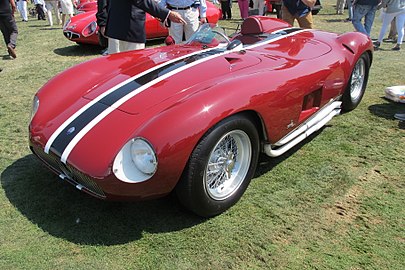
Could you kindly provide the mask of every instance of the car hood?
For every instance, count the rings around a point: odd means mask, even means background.
[[[68,30],[71,31],[75,30],[78,25],[79,25],[82,27],[86,26],[93,21],[95,21],[95,17],[97,10],[91,10],[87,12],[80,13],[76,15],[71,18],[69,24],[68,23],[64,29],[64,30]]]
[[[323,43],[313,41],[304,43],[297,53],[291,55],[293,51],[283,51],[279,49],[280,43],[262,47],[267,49],[240,50],[228,51],[224,48],[214,48],[204,49],[194,46],[171,46],[112,55],[105,58],[106,65],[114,67],[114,71],[107,75],[94,87],[87,92],[83,97],[89,100],[95,100],[106,105],[131,114],[137,114],[160,104],[166,103],[162,108],[170,106],[195,93],[209,89],[213,86],[237,76],[244,76],[265,69],[274,69],[287,68],[298,60],[313,59],[329,52],[331,47]],[[257,64],[258,68],[251,68]]]
[[[107,65],[116,66],[115,61],[120,63],[115,71],[108,75],[100,82],[83,96],[86,100],[94,100],[119,110],[132,114],[137,114],[145,111],[160,104],[167,103],[162,108],[169,106],[198,91],[202,91],[209,88],[213,85],[218,84],[222,79],[247,68],[258,64],[262,61],[256,55],[236,52],[227,52],[223,49],[214,48],[203,50],[194,46],[170,46],[161,48],[145,50],[139,53],[134,52],[112,55],[105,59]]]

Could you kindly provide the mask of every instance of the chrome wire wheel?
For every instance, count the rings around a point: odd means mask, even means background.
[[[353,102],[355,102],[359,99],[361,98],[363,90],[363,85],[365,81],[366,70],[366,66],[364,58],[360,58],[358,62],[356,64],[353,70],[351,79],[350,92],[350,96]]]
[[[249,170],[252,156],[252,148],[249,136],[243,130],[232,130],[221,137],[209,155],[208,162],[203,177],[207,194],[214,200],[224,200],[231,196],[240,186],[244,180]]]

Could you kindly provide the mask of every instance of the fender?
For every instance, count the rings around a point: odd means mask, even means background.
[[[371,39],[366,35],[364,34],[360,34],[357,32],[348,32],[350,33],[345,33],[338,36],[337,39],[343,46],[355,56],[354,61],[358,59],[360,57],[361,53],[361,52],[368,51],[369,53],[370,60],[372,63],[372,55],[373,47]]]

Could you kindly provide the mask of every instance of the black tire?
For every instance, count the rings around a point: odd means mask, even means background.
[[[208,131],[202,138],[193,151],[181,179],[176,187],[176,194],[180,201],[184,206],[198,215],[205,217],[209,217],[217,215],[225,211],[237,202],[242,196],[249,184],[255,172],[259,154],[259,136],[256,127],[250,119],[242,115],[234,115],[220,122]]]
[[[357,107],[361,101],[365,92],[368,80],[370,65],[370,58],[367,52],[361,55],[354,66],[349,80],[346,88],[343,94],[342,99],[342,110],[345,112],[351,111]]]

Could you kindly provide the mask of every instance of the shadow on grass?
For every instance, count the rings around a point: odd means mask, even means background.
[[[42,28],[40,30],[52,31],[53,30],[62,31],[62,27],[60,26],[43,26],[42,24]]]
[[[332,23],[337,22],[346,22],[345,19],[327,19],[326,22]]]
[[[369,111],[373,114],[382,118],[389,120],[398,120],[393,116],[397,113],[405,113],[405,104],[397,103],[398,102],[393,102],[384,98],[381,98],[388,101],[389,101],[389,103],[385,103],[372,105],[368,107]],[[398,126],[399,129],[405,129],[405,122],[403,121],[399,121]]]
[[[7,55],[2,55],[2,60],[14,60],[10,55],[6,54]]]
[[[63,56],[85,56],[96,55],[101,54],[102,49],[100,46],[83,44],[77,45],[79,44],[76,44],[71,46],[60,48],[55,49],[54,52],[55,54]]]
[[[43,28],[40,30],[46,30],[50,29],[48,30],[57,29],[61,29],[59,28],[51,28],[50,26],[46,26],[42,24],[33,24],[35,25],[30,25],[27,27],[32,28]],[[45,28],[45,27],[49,27],[50,28]]]
[[[328,124],[324,126],[319,130],[315,132],[305,139],[290,149],[285,153],[278,157],[270,157],[263,153],[259,156],[259,161],[254,177],[255,178],[259,177],[264,174],[271,171],[274,168],[279,164],[286,160],[299,150],[305,145],[309,143],[316,137],[326,128],[331,127]]]
[[[393,102],[388,100],[384,98],[381,99],[384,99],[382,100],[389,101],[389,103],[375,104],[368,107],[369,111],[373,114],[382,118],[389,120],[395,120],[394,115],[397,113],[405,113],[405,109],[404,104]]]
[[[142,238],[143,232],[156,233],[162,233],[176,231],[191,227],[205,221],[205,220],[185,211],[172,196],[144,202],[107,202],[93,198],[86,194],[79,191],[50,172],[38,161],[34,155],[28,155],[16,161],[5,169],[1,175],[1,184],[9,201],[28,219],[44,231],[52,235],[77,244],[100,245],[115,245],[127,243]]]
[[[5,169],[1,175],[1,184],[9,201],[28,219],[44,231],[56,237],[62,238],[74,243],[89,245],[103,245],[107,246],[122,244],[141,239],[144,232],[153,233],[161,233],[177,231],[205,222],[206,220],[186,211],[172,195],[159,199],[140,202],[111,202],[99,200],[77,190],[69,184],[61,180],[41,164],[34,155],[28,155],[16,161]],[[279,164],[290,157],[303,146],[311,141],[322,132],[327,125],[291,149],[280,157],[273,158],[261,155],[254,178],[270,171]]]

